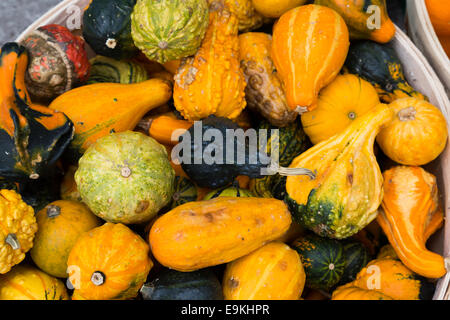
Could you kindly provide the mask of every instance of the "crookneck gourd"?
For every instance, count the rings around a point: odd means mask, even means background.
[[[33,245],[34,236],[37,230],[37,226],[33,208],[27,205],[15,191],[4,189],[0,191],[0,222],[2,222],[2,227],[0,230],[0,274],[6,273],[15,265],[19,263],[25,258],[25,254]]]
[[[411,87],[405,78],[401,62],[394,49],[390,44],[381,44],[371,41],[364,40],[353,42],[350,46],[344,67],[344,70],[357,75],[370,82],[376,88],[380,98],[383,102],[388,103],[400,98],[410,97],[414,97],[424,100],[428,100],[425,96]]]
[[[1,48],[0,59],[0,143],[2,151],[0,155],[0,176],[15,181],[26,181],[30,179],[37,179],[41,176],[47,174],[52,170],[53,166],[70,142],[73,136],[74,130],[72,122],[61,112],[57,112],[31,103],[24,81],[28,60],[28,55],[25,48],[15,43],[7,43]]]
[[[231,12],[237,17],[239,24],[238,28],[240,32],[244,32],[251,31],[257,29],[263,25],[263,23],[267,21],[260,13],[255,10],[252,0],[208,0],[209,3],[212,4],[219,1],[224,1],[227,6],[229,7]]]
[[[239,61],[238,21],[236,17],[222,1],[214,1],[210,7],[209,26],[201,46],[195,56],[183,59],[175,77],[174,96],[175,106],[186,120],[198,120],[213,115],[235,119],[246,106],[244,90],[246,85]]]
[[[430,278],[441,278],[446,272],[444,257],[438,254],[430,251],[426,248],[426,241],[429,235],[427,231],[431,224],[434,230],[443,223],[443,214],[438,201],[438,191],[435,177],[419,167],[396,166],[383,173],[384,181],[384,195],[382,205],[377,221],[383,229],[400,260],[410,269],[420,275]]]
[[[170,99],[172,92],[171,85],[166,81],[159,79],[152,79],[133,84],[105,83],[99,83],[83,86],[69,91],[60,96],[51,103],[48,108],[64,112],[73,121],[75,128],[75,136],[68,149],[66,155],[71,162],[76,163],[86,150],[90,146],[99,138],[114,132],[121,132],[134,129],[141,118],[149,111],[164,104]]]
[[[314,109],[319,91],[336,77],[345,61],[349,45],[349,36],[347,27],[341,16],[335,11],[327,7],[316,5],[305,5],[293,9],[283,14],[274,26],[272,46],[272,58],[282,81],[285,86],[287,101],[290,108],[300,113],[306,112]]]
[[[271,57],[271,48],[272,38],[269,34],[258,32],[250,32],[239,35],[240,59],[241,67],[243,71],[247,85],[245,89],[245,97],[249,108],[259,113],[267,119],[274,125],[281,126],[285,126],[294,121],[297,117],[297,113],[291,110],[287,104],[285,92],[277,73]]]
[[[289,176],[286,180],[286,200],[294,217],[307,228],[322,236],[341,239],[346,238],[356,233],[376,218],[378,208],[381,202],[383,194],[382,185],[383,179],[373,151],[374,140],[381,127],[392,120],[393,113],[388,106],[380,104],[373,110],[355,121],[341,133],[316,145],[293,160],[289,168],[307,168],[313,171],[317,176],[313,179],[303,176]]]
[[[315,0],[314,3],[320,5],[326,6],[335,10],[343,17],[349,29],[351,39],[369,39],[381,43],[386,43],[392,40],[395,34],[395,27],[388,15],[385,0],[365,0],[359,1],[343,0]]]

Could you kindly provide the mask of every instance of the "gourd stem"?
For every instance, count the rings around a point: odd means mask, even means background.
[[[409,108],[405,108],[399,111],[397,115],[400,121],[410,121],[415,120],[416,110],[414,107],[407,107]]]
[[[130,168],[126,166],[125,166],[121,168],[121,176],[125,178],[128,178],[131,174],[132,173]]]
[[[106,279],[106,276],[100,271],[96,271],[92,274],[91,279],[91,281],[94,285],[98,286],[103,285]]]
[[[11,234],[8,234],[5,240],[5,242],[11,246],[13,250],[17,250],[20,249],[20,244],[15,234],[13,233],[9,233]]]
[[[52,218],[60,215],[61,211],[61,208],[59,206],[53,205],[49,205],[47,208],[47,216],[50,218]]]
[[[289,176],[306,175],[310,177],[311,179],[315,179],[316,177],[316,173],[308,169],[304,168],[293,168],[279,167],[276,172],[282,176]]]

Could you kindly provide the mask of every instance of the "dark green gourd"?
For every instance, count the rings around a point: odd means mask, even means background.
[[[144,285],[141,290],[141,293],[144,300],[223,300],[223,295],[221,285],[214,273],[214,272],[209,269],[204,269],[191,272],[180,272],[173,270],[163,269],[154,280]]]
[[[83,17],[83,37],[96,53],[105,56],[117,59],[130,58],[137,54],[138,50],[135,46],[131,34],[131,15],[133,8],[137,0],[93,0],[85,11]]]

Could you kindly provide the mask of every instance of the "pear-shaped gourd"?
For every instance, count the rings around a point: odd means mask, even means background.
[[[69,91],[60,96],[51,103],[49,108],[63,112],[73,121],[75,128],[75,136],[68,149],[67,158],[75,164],[86,150],[90,146],[99,138],[114,132],[121,132],[134,129],[143,116],[149,111],[167,102],[172,96],[171,84],[161,79],[151,79],[142,82],[131,84],[107,83],[99,83],[83,86]]]
[[[383,180],[379,167],[373,152],[374,139],[383,125],[391,121],[393,117],[393,113],[386,105],[380,104],[370,112],[356,120],[342,132],[316,145],[292,161],[290,168],[296,168],[301,167],[310,169],[317,174],[314,180],[304,176],[291,176],[286,178],[286,200],[294,217],[307,228],[322,236],[339,239],[346,238],[358,232],[376,218],[378,208],[382,200],[383,194],[382,186]]]

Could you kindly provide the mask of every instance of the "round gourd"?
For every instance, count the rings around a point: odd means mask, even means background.
[[[132,36],[135,44],[149,59],[162,63],[193,55],[197,50],[205,34],[208,24],[208,4],[206,0],[188,0],[184,1],[176,0],[154,1],[138,0],[134,8],[132,15]]]
[[[30,250],[33,245],[33,240],[37,230],[37,226],[33,208],[28,205],[24,202],[19,194],[12,190],[4,189],[0,191],[0,220],[2,223],[2,228],[0,228],[0,274],[4,274],[10,271],[13,266],[21,262],[25,257],[25,253]]]
[[[137,54],[138,50],[134,44],[131,34],[131,15],[133,8],[137,0],[91,0],[83,15],[83,37],[91,47],[97,54],[117,59],[130,58]]]
[[[126,224],[146,222],[156,215],[159,210],[168,204],[173,194],[175,173],[170,164],[166,149],[152,138],[137,132],[126,131],[126,132],[112,134],[101,138],[87,150],[79,162],[79,167],[75,174],[75,180],[82,199],[96,215],[110,222],[121,222]]]
[[[203,200],[207,200],[220,197],[254,197],[254,196],[250,190],[239,188],[238,184],[237,186],[233,186],[231,187],[214,190],[207,194],[203,199]]]
[[[158,276],[149,283],[144,284],[140,291],[144,300],[223,300],[223,296],[221,284],[212,270],[204,269],[192,272],[180,272],[173,270],[165,269],[156,275]]]
[[[395,112],[395,119],[381,131],[377,137],[377,142],[384,153],[390,158],[400,164],[418,166],[427,164],[437,158],[442,152],[446,146],[448,134],[446,120],[441,111],[436,107],[426,101],[415,98],[403,98],[393,102],[388,106]]]
[[[68,300],[69,298],[65,285],[61,280],[50,276],[36,268],[26,265],[19,265],[5,275],[0,276],[0,300]]]
[[[375,290],[384,294],[396,300],[426,300],[431,299],[434,291],[434,285],[426,279],[416,275],[399,261],[391,259],[373,260],[364,268],[359,272],[353,284],[357,287],[368,290]]]
[[[65,92],[85,82],[88,78],[90,69],[90,65],[85,48],[85,43],[82,38],[74,35],[65,27],[53,24],[40,27],[23,40],[21,44],[27,48],[29,56],[29,62],[27,71],[25,75],[25,82],[28,90],[34,99],[46,102],[55,98]]]
[[[69,281],[75,289],[74,294],[88,300],[123,300],[136,297],[148,274],[153,265],[149,257],[149,248],[145,241],[123,224],[106,223],[102,226],[91,230],[83,234],[77,241],[71,251],[68,259]]]
[[[344,256],[345,262],[344,271],[338,284],[339,285],[347,284],[355,279],[357,275],[367,264],[370,260],[370,255],[367,249],[359,242],[350,240],[346,240],[342,242],[344,252]]]
[[[312,143],[316,144],[329,138],[342,131],[356,119],[374,108],[380,103],[377,92],[370,83],[355,75],[349,74],[337,76],[334,81],[325,88],[320,91],[316,109],[306,113],[301,116],[301,121],[305,132],[309,137]]]
[[[274,18],[279,18],[283,14],[288,11],[294,8],[305,4],[308,0],[252,0],[253,5],[257,11],[265,17]]]
[[[223,286],[224,298],[227,300],[298,300],[302,294],[305,283],[305,271],[299,256],[297,252],[284,243],[278,242],[272,242],[263,246],[257,250],[247,255],[228,264],[224,275]]]
[[[185,203],[195,201],[198,199],[198,192],[195,184],[188,179],[180,176],[175,176],[175,183],[174,192],[172,198],[171,208],[174,208]]]
[[[67,200],[61,200],[53,202],[37,213],[36,217],[38,226],[38,230],[35,236],[33,247],[30,252],[32,259],[39,268],[50,275],[61,278],[67,278],[67,261],[70,251],[80,235],[85,232],[101,225],[101,221],[93,214],[85,204],[79,202]]]
[[[144,66],[132,61],[118,60],[102,56],[97,56],[90,60],[91,66],[91,72],[87,84],[99,83],[100,82],[117,83],[128,84],[141,82],[147,80],[149,77],[148,73]]]
[[[306,285],[311,288],[316,289],[321,289],[328,291],[340,281],[345,269],[345,259],[343,247],[338,240],[323,238],[313,234],[310,234],[295,240],[292,246],[299,254],[305,269],[306,277]]]

